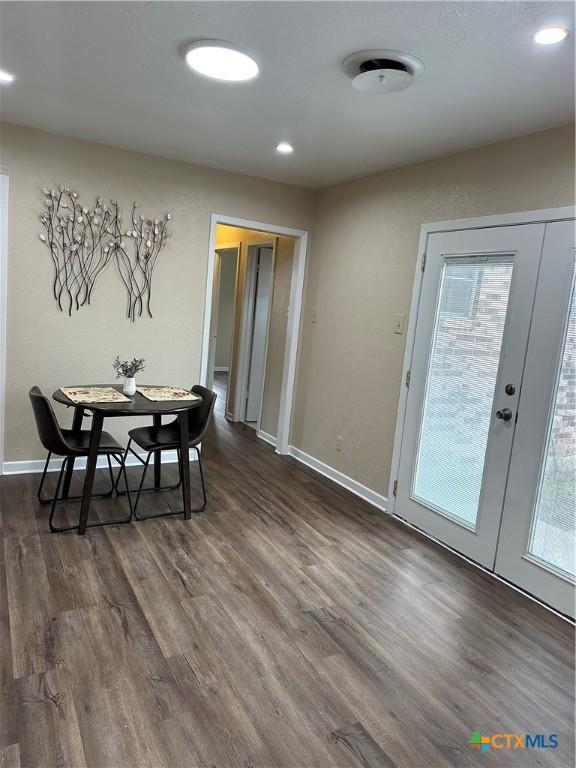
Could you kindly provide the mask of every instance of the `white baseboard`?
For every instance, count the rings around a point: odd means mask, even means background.
[[[27,460],[22,461],[7,461],[2,464],[2,474],[6,475],[17,474],[40,473],[44,470],[45,460]],[[162,464],[170,464],[178,462],[176,450],[162,451]],[[62,463],[62,458],[56,457],[51,459],[48,470],[50,472],[59,471]],[[140,462],[133,455],[129,455],[126,462],[126,466],[141,466]],[[75,464],[75,470],[84,470],[86,465],[86,458],[77,458]],[[106,457],[101,456],[98,458],[97,469],[104,469],[108,466]],[[196,452],[190,452],[190,461],[197,461]],[[112,459],[112,467],[119,466]],[[140,454],[145,460],[146,454]]]
[[[229,373],[229,367],[223,366],[215,366],[213,370],[214,370],[215,373],[221,373],[219,372],[225,373]]]
[[[387,511],[388,502],[387,498],[367,487],[350,477],[297,448],[293,446],[289,446],[289,453],[292,457],[363,499],[374,506],[383,511]]]
[[[277,438],[274,436],[261,430],[256,430],[257,436],[264,441],[276,447],[277,443]]]

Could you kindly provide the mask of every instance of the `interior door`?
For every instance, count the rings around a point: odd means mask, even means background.
[[[574,284],[575,235],[573,221],[546,224],[543,254],[527,355],[496,564],[496,572],[567,614],[574,616],[576,485],[576,302]]]
[[[248,386],[246,403],[245,422],[259,422],[263,392],[265,371],[269,320],[273,286],[273,248],[267,246],[258,248],[256,263],[256,271],[254,283],[254,298],[250,346],[248,378]]]
[[[545,228],[544,223],[440,233],[429,236],[418,315],[403,435],[395,508],[395,513],[486,567],[493,568],[515,427],[516,414]]]

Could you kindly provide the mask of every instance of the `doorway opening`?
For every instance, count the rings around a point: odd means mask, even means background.
[[[213,215],[211,235],[203,350],[202,381],[219,393],[219,408],[228,420],[242,423],[255,430],[258,436],[276,446],[278,453],[287,453],[301,309],[307,236],[305,232]]]

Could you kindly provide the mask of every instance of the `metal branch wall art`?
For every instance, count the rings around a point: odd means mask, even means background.
[[[106,236],[110,236],[115,215],[109,208],[102,206],[102,202],[99,198],[92,210],[82,206],[78,199],[78,193],[66,188],[57,190],[43,190],[45,196],[45,211],[40,217],[45,229],[45,234],[41,234],[40,238],[48,246],[54,266],[53,292],[60,309],[71,315],[73,309],[78,309],[85,304],[89,304],[96,279],[109,263],[112,254]]]
[[[145,308],[149,317],[152,317],[151,306],[152,275],[156,261],[170,234],[168,230],[168,222],[171,218],[170,212],[161,220],[153,220],[137,214],[138,204],[134,202],[129,230],[121,234],[122,221],[118,216],[115,222],[116,236],[114,253],[120,274],[127,292],[127,316],[133,321],[142,315]]]
[[[45,210],[39,217],[46,231],[39,236],[49,250],[54,268],[53,293],[60,309],[70,314],[84,305],[89,305],[96,280],[114,258],[128,295],[127,317],[133,321],[145,311],[152,318],[151,305],[152,274],[157,259],[169,236],[168,221],[173,217],[169,213],[161,220],[146,219],[143,215],[137,216],[138,203],[133,204],[130,229],[123,233],[119,207],[115,200],[105,205],[99,197],[92,208],[83,207],[77,192],[61,187],[58,191],[44,189]]]

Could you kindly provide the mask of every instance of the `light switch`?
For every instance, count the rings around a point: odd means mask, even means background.
[[[317,311],[315,308],[312,310],[311,317],[311,322],[313,323],[317,323]]]
[[[405,323],[405,314],[400,313],[395,315],[395,319],[393,333],[402,335],[404,333]]]

